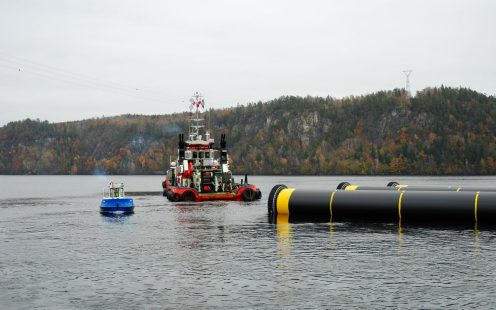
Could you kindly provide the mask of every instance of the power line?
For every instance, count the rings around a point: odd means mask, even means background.
[[[165,94],[158,92],[146,90],[140,87],[134,87],[120,83],[107,81],[89,76],[54,67],[23,58],[10,55],[0,51],[0,61],[4,62],[4,64],[0,64],[0,66],[14,69],[20,72],[32,74],[47,79],[56,80],[74,84],[80,86],[118,94],[132,97],[139,99],[164,103]],[[148,93],[154,93],[159,95],[161,97],[152,96]]]

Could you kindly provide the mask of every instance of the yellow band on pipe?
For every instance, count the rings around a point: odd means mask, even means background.
[[[276,223],[279,224],[288,224],[289,222],[289,214],[280,214],[282,215],[278,215],[276,219]],[[278,226],[278,230],[279,232],[279,228]]]
[[[481,192],[477,192],[475,197],[474,208],[474,213],[475,221],[477,224],[478,218],[478,203],[479,193]]]
[[[330,203],[330,213],[331,223],[332,221],[332,214],[333,216],[332,209],[332,205],[335,193],[336,193],[334,190],[331,196]]]
[[[354,191],[352,190],[357,190],[359,186],[357,185],[349,185],[345,187],[345,190]]]
[[[276,203],[277,214],[289,214],[289,200],[292,193],[295,189],[286,188],[281,190],[278,195]]]
[[[399,191],[404,188],[408,187],[408,185],[398,185],[397,184],[396,189]]]
[[[401,210],[402,204],[402,200],[404,193],[405,192],[401,192],[399,197],[398,204],[398,212],[400,222],[402,218]]]

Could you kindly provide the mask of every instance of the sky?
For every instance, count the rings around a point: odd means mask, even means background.
[[[496,95],[496,1],[490,0],[307,0],[303,1],[281,0],[203,0],[199,1],[55,0],[0,0],[0,125],[27,118],[59,122],[125,114],[167,114],[189,110],[189,97],[197,90],[205,96],[206,108],[220,108],[273,99],[285,95],[346,97],[405,87],[405,76],[402,70],[411,69],[410,86],[413,93],[424,88],[437,86],[468,87],[488,95]]]

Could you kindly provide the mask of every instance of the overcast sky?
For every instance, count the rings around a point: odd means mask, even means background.
[[[52,1],[0,0],[0,126],[12,121],[33,117],[54,122],[123,114],[164,114],[188,110],[188,99],[194,91],[203,92],[208,108],[218,108],[272,99],[284,95],[304,95],[341,97],[391,89],[405,86],[404,69],[412,69],[411,91],[442,84],[456,87],[463,86],[491,95],[496,95],[496,0],[401,1],[397,0],[315,1],[223,0],[211,1],[126,1],[118,0]]]

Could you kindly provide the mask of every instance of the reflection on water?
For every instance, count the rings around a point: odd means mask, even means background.
[[[434,233],[439,230],[445,231],[449,231],[456,233],[460,231],[467,232],[473,232],[473,251],[478,258],[480,251],[480,231],[476,222],[473,227],[466,223],[437,223],[431,222],[411,223],[403,224],[401,218],[397,223],[395,232],[397,236],[398,251],[398,255],[404,254],[405,245],[404,235],[405,228],[410,231],[418,229],[427,229]],[[276,215],[268,215],[269,222],[274,224],[277,230],[278,254],[282,256],[291,256],[291,246],[293,235],[291,226],[304,223],[325,223],[326,221],[321,217],[304,217],[292,218],[287,214]],[[361,220],[353,222],[346,223],[355,229],[364,228],[370,228],[377,229],[381,232],[390,228],[393,223],[385,222],[377,222],[373,220]],[[334,244],[335,227],[336,223],[333,223],[330,219],[329,223],[329,238],[332,244]],[[484,230],[492,234],[496,233],[496,228],[487,226]]]
[[[123,224],[129,222],[129,218],[135,213],[118,213],[100,212],[102,219],[107,222]]]
[[[474,235],[475,240],[474,245],[475,253],[477,256],[478,257],[480,253],[480,245],[479,234],[479,230],[477,224],[477,223],[475,224]]]
[[[291,228],[288,215],[281,215],[277,217],[276,223],[277,233],[277,252],[279,256],[285,257],[289,257],[291,254]],[[288,266],[278,266],[282,269]]]
[[[397,229],[398,237],[399,244],[402,245],[403,241],[403,230],[401,217],[398,221]]]

